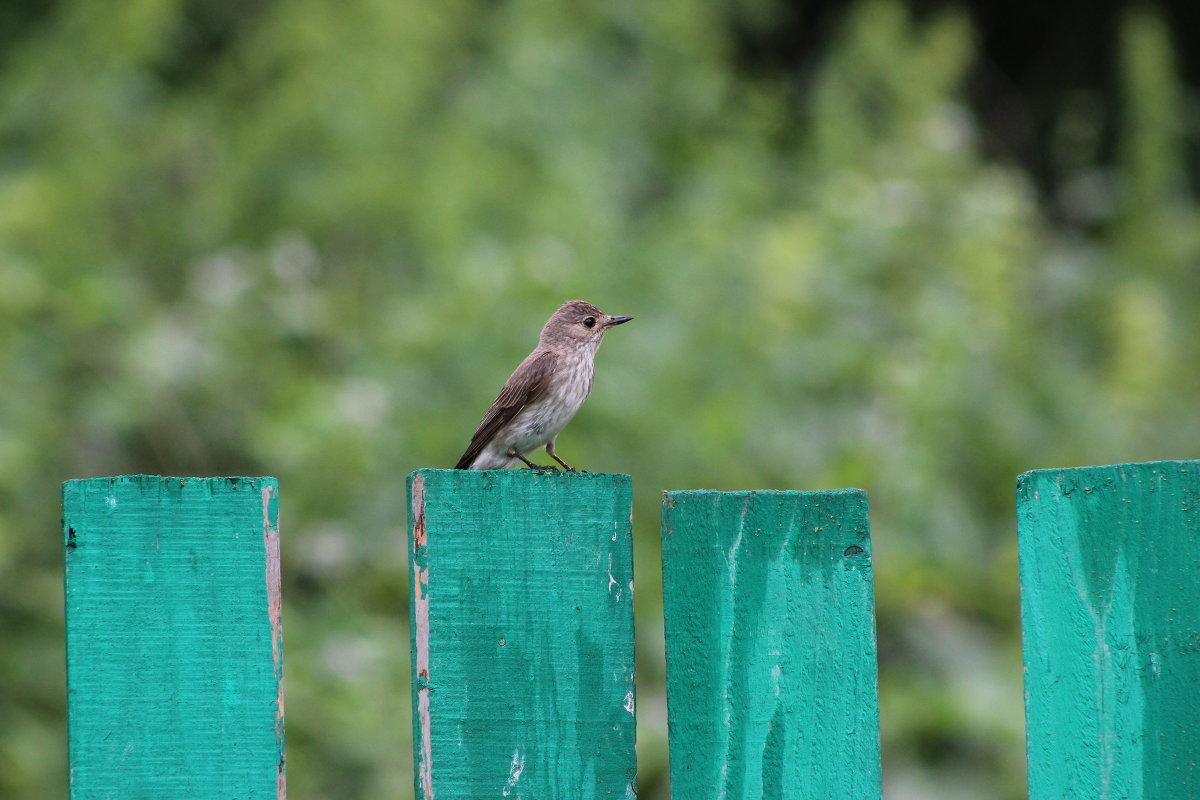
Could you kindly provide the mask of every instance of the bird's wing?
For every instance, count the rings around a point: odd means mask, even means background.
[[[476,430],[468,447],[456,465],[455,469],[468,469],[498,431],[511,421],[524,407],[533,402],[544,392],[554,371],[557,360],[555,353],[545,350],[537,350],[530,354],[514,371]]]

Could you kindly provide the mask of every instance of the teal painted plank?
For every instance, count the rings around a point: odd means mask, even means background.
[[[63,486],[70,788],[71,800],[249,800],[284,797],[282,660],[276,480],[272,478],[179,478],[129,476],[67,481]]]
[[[1018,478],[1018,514],[1030,800],[1182,800],[1200,796],[1200,460],[1030,471]]]
[[[627,475],[523,471],[426,470],[409,475],[414,743],[416,797],[425,800],[478,800],[485,797],[536,800],[624,800],[635,795],[634,655],[632,605],[631,482]]]
[[[664,497],[662,531],[671,792],[674,800],[784,800],[868,800],[882,796],[872,567],[866,494],[858,489],[821,492],[667,492]]]

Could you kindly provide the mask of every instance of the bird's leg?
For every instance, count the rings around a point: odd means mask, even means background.
[[[560,464],[566,471],[575,472],[576,470],[556,455],[553,441],[546,444],[545,449],[548,455]]]
[[[514,446],[508,450],[507,455],[510,457],[514,457],[520,459],[530,470],[557,470],[558,468],[552,465],[538,465],[525,458]]]

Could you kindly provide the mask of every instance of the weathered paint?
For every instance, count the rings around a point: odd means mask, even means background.
[[[286,794],[286,776],[283,744],[284,738],[284,716],[285,712],[283,670],[282,617],[282,583],[278,518],[277,486],[272,479],[261,488],[262,519],[265,560],[265,576],[269,616],[272,634],[272,654],[277,692],[275,714],[275,725],[276,737],[280,745],[276,773],[276,786],[277,798],[284,798]]]
[[[1173,461],[1026,472],[1018,478],[1018,514],[1030,800],[1180,800],[1200,795],[1200,461]]]
[[[674,800],[870,800],[881,796],[877,671],[870,544],[866,494],[858,489],[821,492],[669,492],[664,495],[662,537],[671,787]]]
[[[634,796],[636,775],[634,744],[631,485],[628,475],[529,471],[420,470],[409,476],[409,528],[413,681],[415,788],[419,800],[473,800],[488,797],[534,800],[604,800]]]
[[[169,478],[152,475],[67,481],[63,486],[69,742],[71,800],[188,798],[192,800],[282,798],[284,789],[282,664],[276,481],[272,478]]]
[[[429,699],[429,622],[428,571],[426,555],[426,532],[424,492],[424,476],[418,472],[411,477],[410,489],[412,526],[410,574],[412,655],[414,674],[414,747],[419,746],[420,751],[414,761],[416,780],[424,799],[433,800],[434,794],[432,779],[432,728]]]

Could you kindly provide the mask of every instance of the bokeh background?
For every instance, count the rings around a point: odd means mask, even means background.
[[[59,481],[123,473],[278,475],[282,488],[289,788],[294,799],[411,797],[404,477],[412,468],[452,465],[494,394],[559,301],[579,297],[638,320],[606,337],[592,399],[558,442],[565,458],[591,470],[631,472],[635,487],[641,797],[667,798],[658,518],[661,489],[867,488],[875,546],[886,794],[889,800],[1015,800],[1025,795],[1013,478],[1029,468],[1195,457],[1200,435],[1199,21],[1195,4],[850,2],[572,0],[7,0],[0,8],[0,797],[36,800],[66,796]]]

